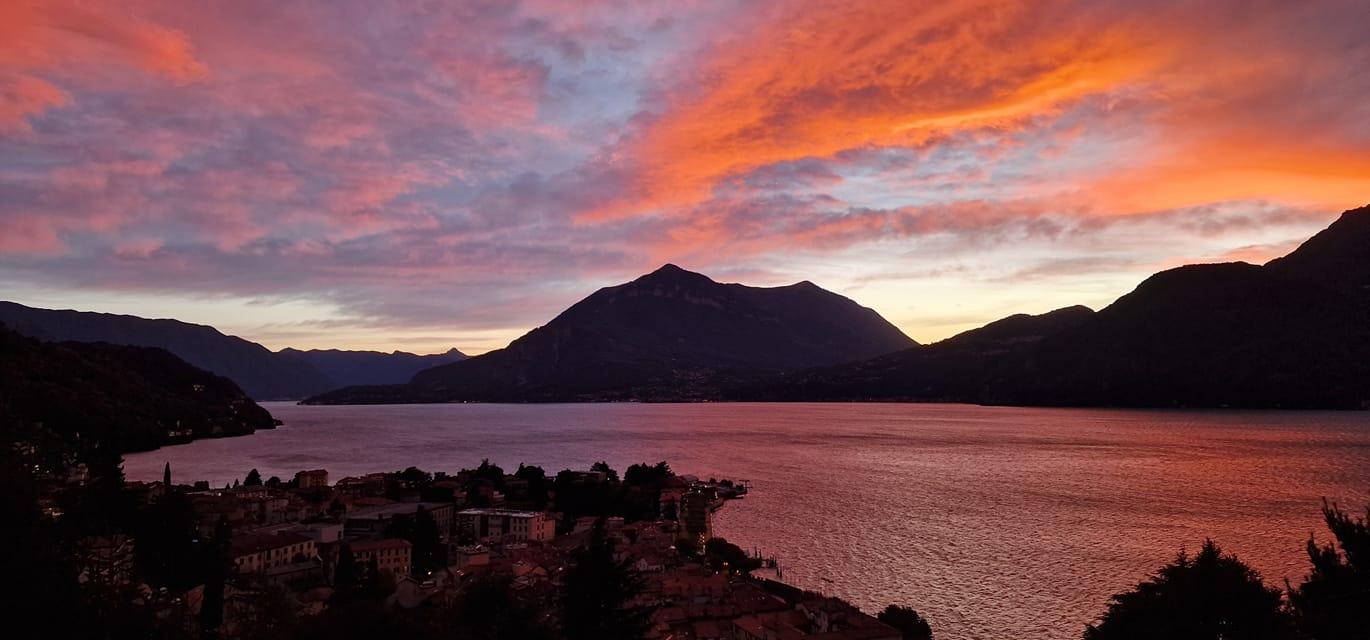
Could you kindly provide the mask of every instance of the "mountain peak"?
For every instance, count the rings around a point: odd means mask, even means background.
[[[1328,227],[1305,242],[1292,253],[1267,263],[1266,268],[1288,277],[1320,282],[1325,285],[1353,290],[1361,294],[1370,290],[1370,205],[1346,211]]]
[[[684,269],[672,263],[667,263],[657,269],[636,279],[634,282],[656,284],[665,283],[676,284],[699,283],[715,283],[712,279],[703,274]]]

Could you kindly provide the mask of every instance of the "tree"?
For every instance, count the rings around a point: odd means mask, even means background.
[[[682,537],[675,540],[674,547],[680,555],[687,557],[694,557],[701,551],[696,540],[692,537]]]
[[[239,607],[235,608],[233,637],[245,640],[286,640],[294,637],[297,624],[296,610],[290,596],[282,587],[272,585],[248,594]]]
[[[127,531],[136,511],[135,500],[129,492],[125,491],[121,457],[105,448],[100,450],[87,453],[83,459],[87,467],[88,479],[83,485],[63,489],[57,496],[63,515],[60,522],[65,535],[74,540],[86,536],[100,536]]]
[[[200,614],[200,627],[202,635],[213,637],[223,623],[225,585],[229,572],[229,543],[231,536],[231,529],[226,519],[221,518],[216,527],[215,533],[209,544],[209,560],[206,567],[204,588]]]
[[[395,474],[395,479],[402,483],[405,489],[414,490],[421,489],[432,483],[432,474],[412,466],[411,466]]]
[[[521,464],[513,476],[526,482],[528,487],[525,498],[531,509],[540,510],[545,508],[549,500],[549,487],[550,483],[543,468],[537,466]]]
[[[625,472],[623,477],[625,483],[630,484],[654,487],[659,487],[668,479],[674,475],[667,462],[662,461],[653,466],[645,463],[630,465]]]
[[[423,640],[436,637],[425,628],[400,612],[390,610],[377,602],[363,602],[343,607],[329,607],[323,614],[302,618],[292,637],[296,640],[338,640],[361,639],[367,640],[397,638],[408,640]]]
[[[564,576],[562,598],[562,620],[563,632],[568,640],[637,640],[643,637],[650,625],[651,608],[632,605],[634,600],[643,590],[643,581],[627,561],[615,561],[613,541],[606,535],[602,520],[596,524],[586,545],[573,552],[570,565]]]
[[[261,476],[258,470],[254,468],[247,475],[243,482],[243,486],[259,486],[263,485]]]
[[[209,546],[200,540],[191,501],[180,492],[168,492],[156,499],[138,512],[132,531],[136,540],[134,548],[139,571],[144,579],[153,586],[166,587],[174,591],[182,591],[204,582],[206,563],[213,559],[208,557]]]
[[[503,488],[505,474],[502,468],[497,465],[490,462],[489,459],[483,459],[480,465],[472,472],[471,477],[478,480],[486,480],[490,482],[498,489]]]
[[[704,549],[706,563],[715,571],[724,571],[736,575],[744,575],[760,567],[761,561],[748,555],[743,549],[721,537],[715,537],[706,541]]]
[[[1335,640],[1363,636],[1370,628],[1370,519],[1370,506],[1366,509],[1367,518],[1355,518],[1324,500],[1323,512],[1326,523],[1336,542],[1321,546],[1311,536],[1307,544],[1307,550],[1313,569],[1297,589],[1291,587],[1289,597],[1291,607],[1300,630],[1314,640]]]
[[[440,529],[429,511],[421,506],[417,509],[413,518],[395,518],[385,533],[386,537],[403,538],[412,544],[411,558],[411,575],[416,578],[424,578],[446,566],[446,546],[442,541]]]
[[[354,600],[359,589],[361,579],[359,567],[349,545],[343,542],[339,548],[333,576],[333,592],[330,604],[336,605],[345,604]]]
[[[18,433],[12,424],[0,422],[0,488],[0,539],[6,540],[7,552],[0,555],[0,572],[7,585],[0,600],[0,615],[11,621],[30,620],[42,623],[29,625],[10,623],[5,633],[16,639],[77,637],[85,632],[78,629],[80,621],[74,609],[81,597],[77,579],[78,569],[58,539],[58,527],[41,513],[38,502],[39,486],[27,460],[21,460],[13,441],[8,437]]]
[[[482,507],[490,505],[490,491],[502,491],[504,487],[504,472],[502,468],[492,463],[487,459],[483,459],[480,465],[475,469],[469,471],[464,488],[468,505]]]
[[[467,587],[453,608],[450,625],[458,638],[476,640],[550,640],[556,636],[548,625],[539,620],[540,614],[535,608],[517,599],[512,591],[510,578],[492,576],[478,579]]]
[[[900,632],[902,640],[932,640],[933,636],[931,628],[928,622],[912,608],[891,604],[876,616],[878,620]]]
[[[1193,558],[1182,552],[1174,562],[1164,567],[1153,577],[1139,584],[1133,591],[1115,595],[1101,621],[1086,628],[1084,640],[1114,640],[1150,638],[1163,638],[1177,640],[1282,640],[1294,638],[1291,621],[1281,606],[1281,591],[1266,587],[1256,572],[1232,555],[1224,554],[1213,541],[1208,540]]]
[[[591,467],[591,471],[596,472],[604,473],[608,480],[615,482],[619,482],[619,477],[616,471],[610,467],[606,461],[601,461],[594,463]]]

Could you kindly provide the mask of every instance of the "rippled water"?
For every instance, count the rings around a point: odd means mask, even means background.
[[[668,460],[678,472],[752,480],[752,494],[719,512],[716,533],[780,558],[787,581],[852,600],[869,611],[893,602],[911,605],[930,618],[939,639],[1078,638],[1085,623],[1100,615],[1110,594],[1127,588],[1186,548],[1193,550],[1208,536],[1250,562],[1272,582],[1300,578],[1307,568],[1302,547],[1311,531],[1323,536],[1318,503],[1322,496],[1358,507],[1370,501],[1370,414],[1064,410],[977,407],[960,405],[724,404],[439,405],[327,407],[268,404],[285,427],[243,438],[203,441],[130,456],[125,467],[129,479],[157,480],[169,460],[179,480],[206,479],[220,485],[253,469],[285,478],[302,468],[328,468],[332,478],[415,465],[428,470],[456,470],[488,458],[510,470],[522,461],[554,471],[605,459],[620,470],[629,463]]]

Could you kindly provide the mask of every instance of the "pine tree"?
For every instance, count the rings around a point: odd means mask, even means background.
[[[1370,507],[1366,511],[1366,519],[1356,518],[1324,500],[1323,515],[1336,543],[1319,546],[1311,536],[1306,546],[1313,570],[1297,589],[1290,588],[1289,600],[1300,630],[1314,640],[1337,640],[1357,637],[1370,631]]]
[[[228,546],[231,535],[231,530],[226,519],[221,519],[217,525],[215,533],[210,543],[210,560],[207,567],[200,616],[201,637],[216,637],[223,623],[225,584],[228,573]]]
[[[602,519],[596,525],[586,545],[573,553],[570,567],[565,574],[562,599],[562,618],[563,630],[568,640],[640,640],[649,628],[651,611],[648,607],[633,606],[632,602],[643,590],[643,581],[626,560],[622,562],[614,560],[614,543],[606,535]]]
[[[332,598],[333,604],[343,604],[353,600],[359,587],[360,578],[358,565],[349,545],[343,542],[340,546],[333,576],[333,594]]]
[[[933,636],[931,628],[928,622],[912,608],[890,604],[876,618],[881,622],[899,631],[903,640],[932,640]]]
[[[1164,567],[1152,578],[1139,584],[1133,591],[1116,595],[1099,624],[1087,627],[1084,640],[1129,640],[1139,638],[1165,638],[1175,640],[1291,640],[1295,637],[1290,619],[1282,607],[1280,590],[1267,587],[1256,572],[1233,556],[1224,553],[1210,539],[1194,557],[1181,553],[1173,563]]]

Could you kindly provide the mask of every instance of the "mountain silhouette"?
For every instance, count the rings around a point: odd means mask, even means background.
[[[94,342],[165,349],[193,365],[231,379],[256,400],[297,399],[352,384],[379,384],[404,382],[419,370],[464,358],[456,349],[443,354],[420,356],[402,352],[386,353],[363,351],[300,351],[292,349],[274,352],[259,344],[223,333],[213,327],[166,319],[148,319],[130,315],[39,309],[0,300],[0,322],[19,333],[48,342]]]
[[[718,283],[706,276],[668,264],[631,282],[601,289],[565,310],[553,320],[513,341],[508,347],[461,362],[420,371],[407,386],[349,388],[314,398],[310,402],[523,401],[635,399],[696,399],[715,395],[723,381],[865,359],[917,344],[873,310],[807,282],[770,288]]]
[[[11,430],[10,436],[36,442],[58,442],[70,453],[92,445],[119,453],[148,449],[196,438],[241,435],[275,427],[276,422],[268,412],[248,398],[231,380],[194,367],[163,349],[96,343],[43,343],[0,326],[0,422]]]
[[[885,400],[942,401],[1021,405],[1167,407],[1339,408],[1370,407],[1370,211],[1369,207],[1345,212],[1338,221],[1287,256],[1261,266],[1242,263],[1190,265],[1158,273],[1097,314],[1072,313],[1064,318],[1010,318],[938,343],[863,362],[801,372],[734,387],[725,394],[730,399],[775,400]],[[1029,330],[1017,340],[1010,325]]]

